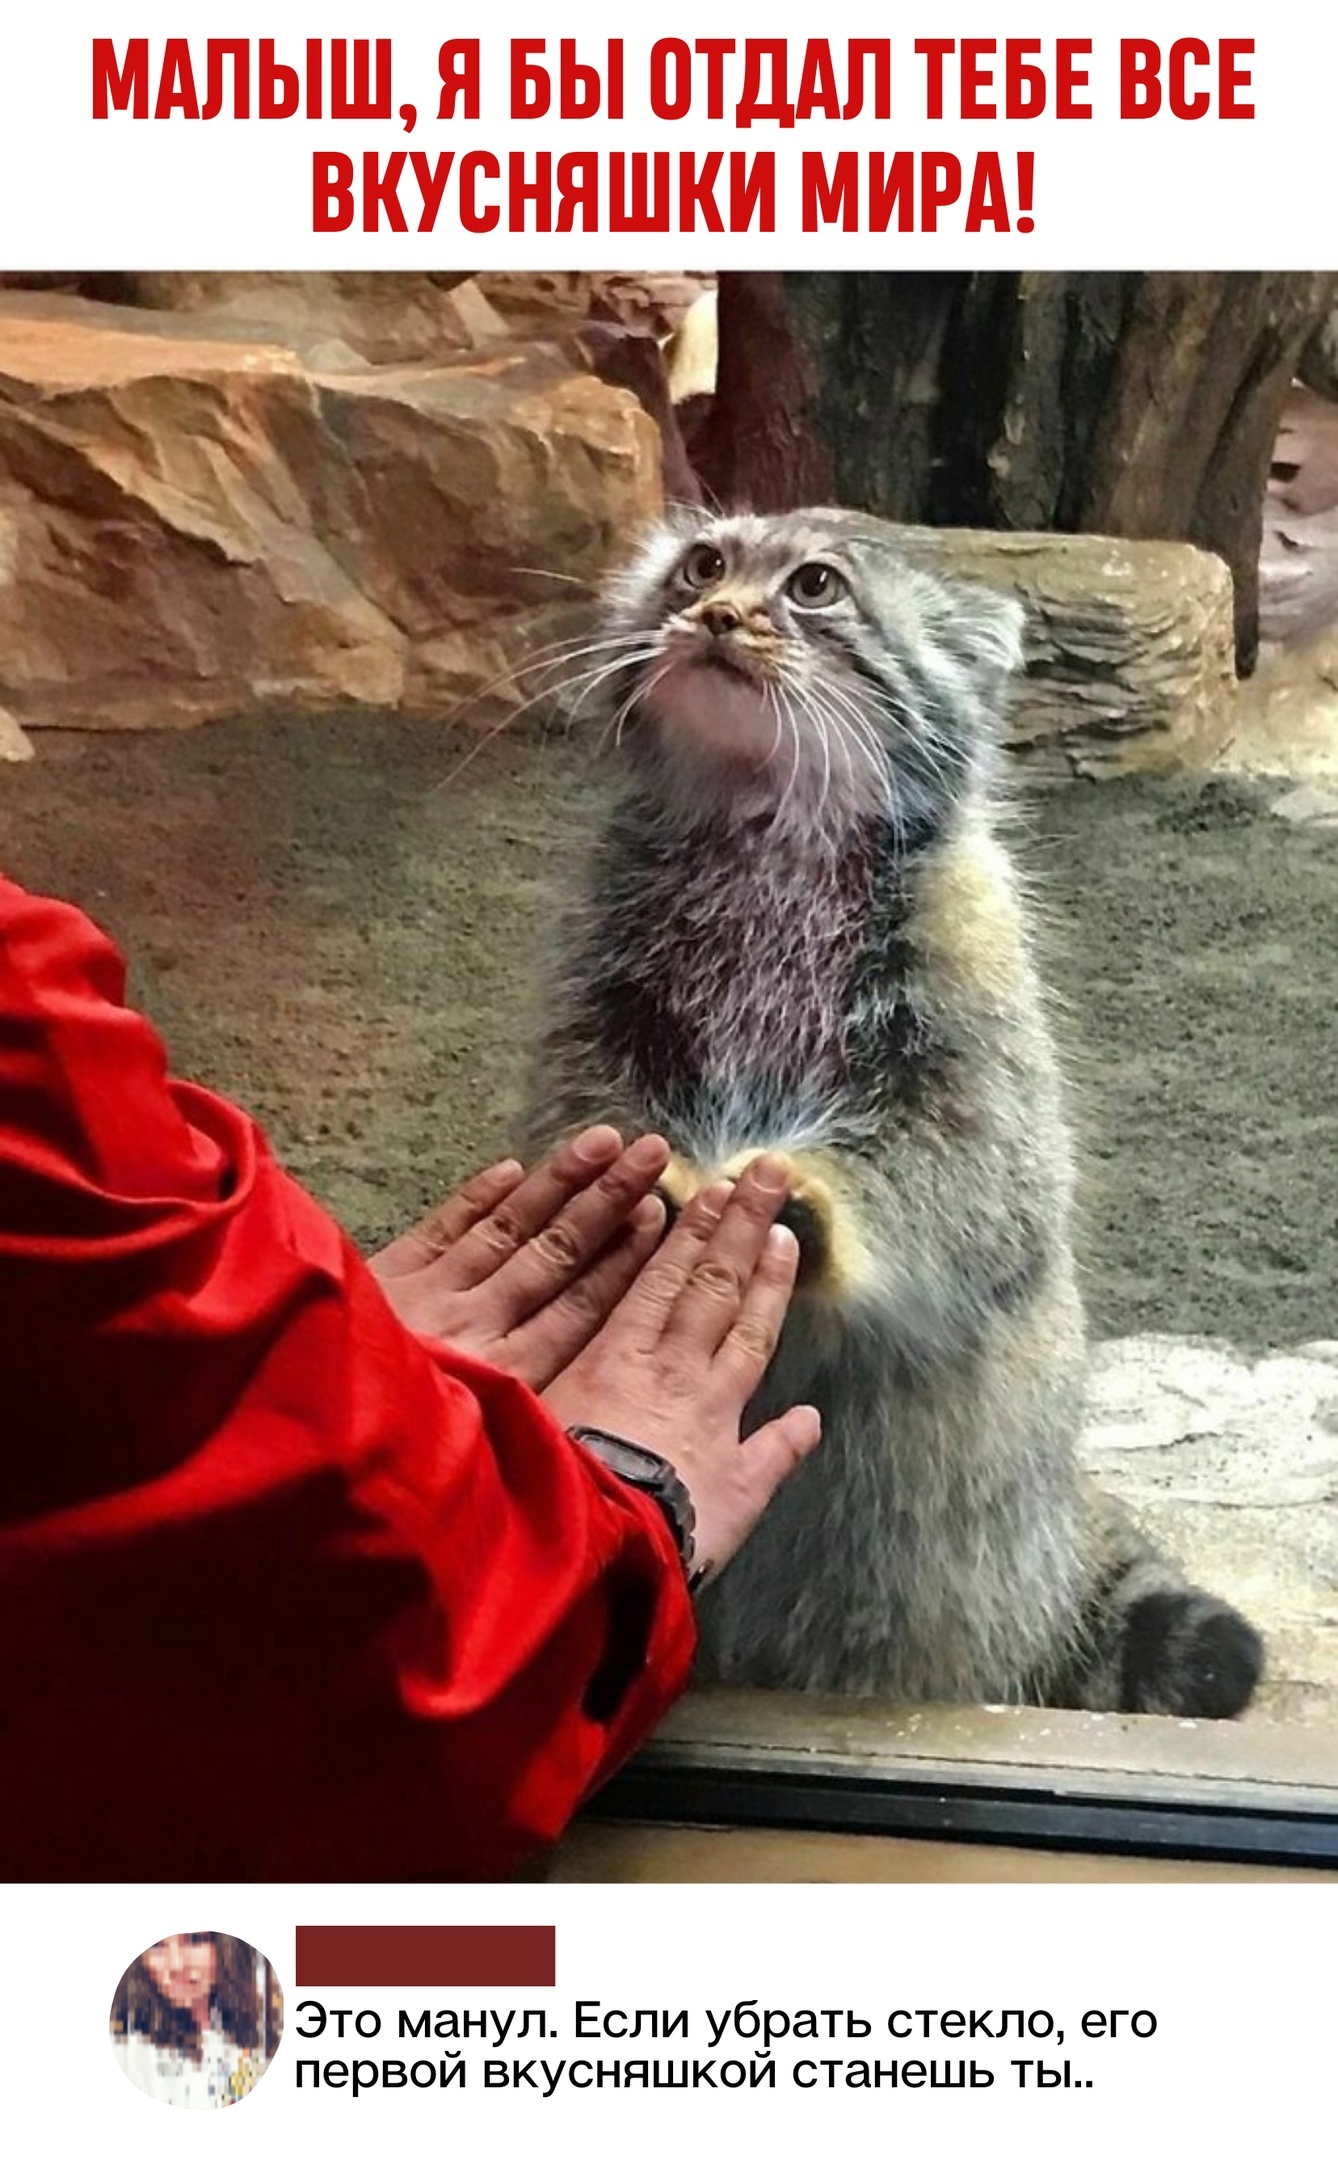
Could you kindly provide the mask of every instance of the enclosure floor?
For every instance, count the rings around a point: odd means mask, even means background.
[[[38,736],[35,763],[0,768],[0,862],[28,884],[78,900],[132,955],[132,991],[167,1035],[176,1068],[238,1096],[265,1124],[281,1157],[369,1247],[404,1225],[469,1169],[505,1149],[535,1014],[535,974],[557,891],[578,873],[603,782],[586,746],[557,737],[500,737],[456,771],[466,745],[438,729],[351,716],[314,722],[248,721],[180,735]],[[1338,1092],[1334,1086],[1338,967],[1338,833],[1286,823],[1267,809],[1280,784],[1220,780],[1078,784],[1021,802],[1013,833],[1042,921],[1040,950],[1070,1068],[1084,1176],[1080,1253],[1093,1334],[1218,1337],[1246,1357],[1338,1335]],[[1338,1717],[1338,1624],[1334,1616],[1335,1461],[1327,1479],[1310,1448],[1311,1485],[1287,1502],[1294,1552],[1273,1566],[1275,1514],[1247,1522],[1218,1464],[1193,1500],[1193,1558],[1201,1580],[1241,1601],[1282,1648],[1260,1716]]]

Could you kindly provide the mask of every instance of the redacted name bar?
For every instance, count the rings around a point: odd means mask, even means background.
[[[556,1932],[552,1926],[409,1925],[298,1926],[296,1930],[296,1979],[299,1986],[463,1986],[550,1987],[555,1984]]]

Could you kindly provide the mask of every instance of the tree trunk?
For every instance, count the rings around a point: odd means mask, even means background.
[[[720,364],[715,410],[694,451],[703,485],[721,501],[766,509],[831,498],[905,522],[1188,540],[1221,555],[1234,575],[1238,665],[1251,665],[1257,641],[1258,565],[1265,486],[1281,408],[1305,342],[1338,299],[1338,277],[1331,273],[801,273],[726,273],[720,287]]]

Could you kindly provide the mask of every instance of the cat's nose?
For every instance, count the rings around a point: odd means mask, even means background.
[[[700,619],[712,636],[718,637],[740,628],[741,618],[735,608],[727,603],[718,601],[705,606],[700,613]]]

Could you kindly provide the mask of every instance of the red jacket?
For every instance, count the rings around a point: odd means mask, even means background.
[[[168,1079],[158,1038],[123,1002],[124,969],[113,947],[80,913],[0,882],[0,1874],[13,1879],[282,1879],[504,1876],[533,1845],[554,1838],[588,1789],[628,1754],[684,1686],[694,1644],[692,1612],[659,1510],[576,1449],[527,1387],[403,1328],[345,1235],[279,1167],[245,1114],[201,1088]]]

